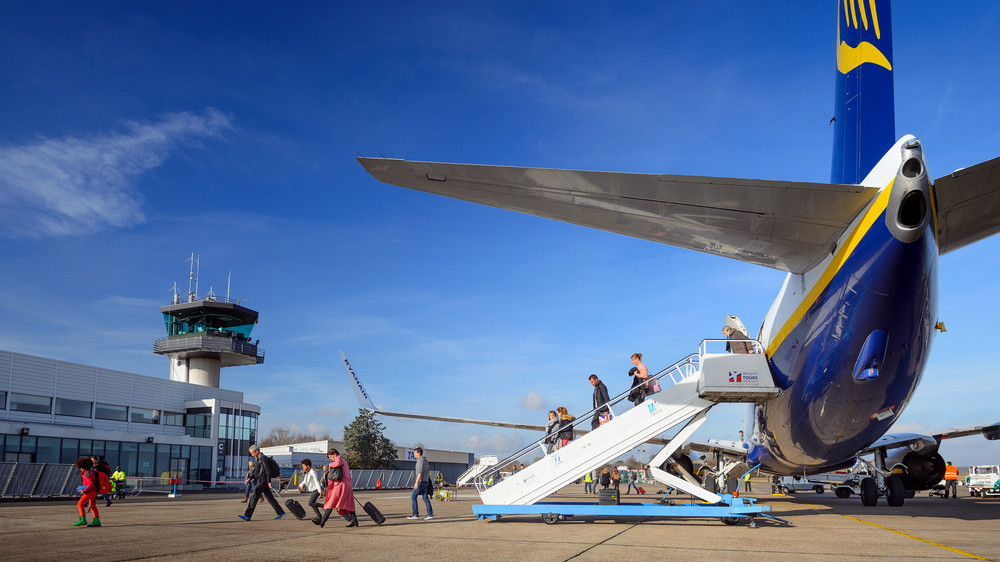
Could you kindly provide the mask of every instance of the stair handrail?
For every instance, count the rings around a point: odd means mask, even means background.
[[[647,378],[647,382],[656,381],[669,377],[674,385],[697,375],[699,368],[701,352],[701,347],[705,345],[703,340],[699,353],[693,353],[678,361],[654,375]],[[481,492],[489,487],[488,481],[496,476],[498,483],[502,469],[541,445],[548,434],[545,434],[539,439],[494,465],[494,467],[475,476],[473,481],[478,491]],[[641,382],[611,399],[606,403],[575,418],[570,427],[576,431],[576,426],[585,421],[589,421],[597,411],[607,407],[614,418],[613,406],[627,399],[630,393],[639,386],[644,386],[646,382]],[[590,430],[581,430],[581,433],[586,433]]]

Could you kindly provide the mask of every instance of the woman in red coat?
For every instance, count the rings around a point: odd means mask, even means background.
[[[326,456],[331,460],[326,475],[328,485],[324,504],[325,512],[322,519],[318,524],[323,527],[335,508],[349,523],[347,527],[359,526],[354,507],[355,500],[353,494],[352,483],[349,466],[336,449],[331,448]],[[340,471],[340,478],[334,481],[333,477],[338,467]]]
[[[83,485],[82,495],[77,505],[80,518],[77,522],[73,523],[74,526],[78,526],[85,525],[89,527],[100,527],[101,525],[96,501],[100,486],[99,474],[93,468],[93,461],[88,458],[80,458],[76,463],[80,471]],[[94,518],[92,523],[88,524],[85,515],[85,507],[89,503]]]

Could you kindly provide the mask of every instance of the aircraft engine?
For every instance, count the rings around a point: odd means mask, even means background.
[[[886,466],[890,468],[901,464],[904,468],[903,480],[905,488],[911,490],[922,490],[929,489],[940,482],[945,472],[945,461],[938,452],[924,453],[918,453],[904,447],[887,459]]]

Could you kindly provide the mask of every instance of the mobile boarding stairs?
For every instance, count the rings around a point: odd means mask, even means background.
[[[747,518],[754,527],[754,517],[764,517],[788,523],[766,513],[771,506],[754,506],[755,500],[706,490],[693,477],[681,471],[687,479],[677,477],[660,468],[691,436],[705,422],[707,411],[717,404],[738,402],[761,403],[779,394],[759,343],[753,340],[754,354],[708,353],[708,347],[720,347],[724,340],[703,340],[697,352],[649,378],[660,382],[662,390],[641,403],[615,416],[614,405],[632,406],[627,400],[628,390],[607,403],[612,411],[610,421],[571,441],[560,449],[550,453],[541,439],[478,475],[473,480],[481,497],[482,505],[474,505],[473,510],[479,519],[497,520],[504,515],[539,514],[547,524],[574,515],[604,516],[609,518],[641,517],[718,517],[728,524],[736,524]],[[649,472],[655,480],[700,500],[691,502],[623,503],[619,505],[540,502],[545,498],[589,472],[615,460],[640,445],[682,424],[682,428],[649,462]],[[524,469],[501,479],[499,471],[515,462],[526,464]],[[589,423],[596,409],[575,419],[574,426]],[[528,465],[529,459],[537,456],[541,450],[542,458]]]

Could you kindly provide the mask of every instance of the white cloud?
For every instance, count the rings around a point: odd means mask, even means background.
[[[329,430],[325,424],[322,424],[313,422],[309,422],[306,426],[306,433],[311,434],[316,436],[320,436],[329,434]]]
[[[229,118],[216,110],[208,109],[203,116],[187,113],[173,113],[154,123],[126,122],[124,131],[95,135],[83,138],[44,139],[33,144],[0,147],[0,235],[10,238],[64,236],[94,232],[110,227],[125,227],[143,222],[142,198],[135,188],[138,177],[161,164],[175,145],[191,137],[217,136],[230,126]]]
[[[547,408],[548,401],[540,394],[534,391],[529,391],[525,396],[520,399],[520,404],[524,407],[529,409],[540,410],[548,409]]]

